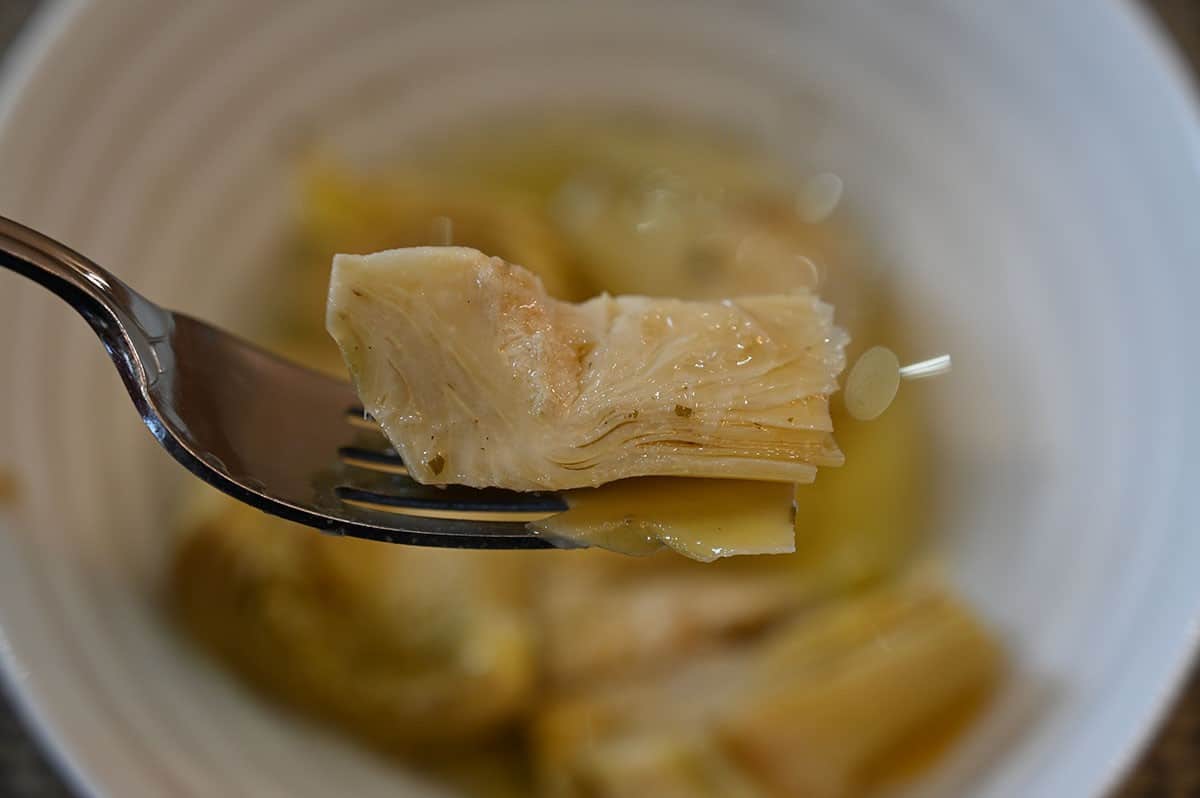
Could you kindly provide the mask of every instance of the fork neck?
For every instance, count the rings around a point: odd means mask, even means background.
[[[115,276],[68,247],[32,229],[0,215],[0,265],[34,280],[65,300],[85,318],[100,338],[127,382],[138,381],[154,341],[170,335],[171,314],[143,297]]]

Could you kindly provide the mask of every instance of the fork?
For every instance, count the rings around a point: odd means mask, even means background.
[[[409,477],[403,463],[375,425],[365,418],[351,385],[280,358],[208,323],[158,306],[91,261],[57,241],[12,220],[0,216],[0,264],[43,285],[70,304],[86,319],[105,347],[145,425],[168,453],[195,475],[233,497],[266,512],[331,533],[402,544],[465,548],[525,549],[572,545],[534,534],[525,524],[567,509],[559,494],[420,485]]]

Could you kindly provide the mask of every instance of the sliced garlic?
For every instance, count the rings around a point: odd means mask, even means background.
[[[911,381],[942,375],[950,372],[952,367],[952,360],[950,354],[944,354],[939,356],[908,365],[899,369],[900,378]]]
[[[844,403],[851,416],[860,420],[873,420],[884,413],[895,398],[900,382],[900,365],[896,353],[885,347],[878,346],[870,348],[860,356],[848,374],[844,390]]]

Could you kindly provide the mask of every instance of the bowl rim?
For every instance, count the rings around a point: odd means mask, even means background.
[[[1200,153],[1200,75],[1187,61],[1163,22],[1143,1],[1107,0],[1099,10],[1109,12],[1131,44],[1129,52],[1144,63],[1144,73],[1158,78],[1158,91],[1174,112],[1169,120],[1190,143],[1192,152]],[[1192,672],[1200,668],[1200,635],[1190,635],[1172,661],[1165,666],[1166,680],[1146,703],[1139,722],[1126,734],[1126,743],[1105,767],[1106,774],[1097,781],[1097,797],[1114,793],[1132,774],[1148,752],[1172,710],[1184,696]],[[1193,169],[1193,176],[1200,179],[1200,171]]]
[[[4,130],[29,90],[34,78],[49,61],[54,49],[82,14],[85,5],[67,0],[48,0],[37,6],[21,26],[0,63],[0,131]],[[4,628],[0,625],[0,690],[7,697],[23,727],[51,767],[72,793],[79,796],[100,796],[100,786],[90,782],[80,765],[70,756],[33,694],[23,687],[19,665]]]

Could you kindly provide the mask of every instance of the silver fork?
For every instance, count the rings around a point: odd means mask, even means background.
[[[559,495],[420,485],[409,478],[402,462],[375,426],[365,419],[350,385],[277,357],[214,326],[154,304],[102,268],[62,244],[16,222],[0,216],[0,264],[39,283],[70,303],[89,323],[110,355],[139,414],[158,442],[190,472],[231,496],[269,513],[331,533],[405,544],[447,547],[512,549],[553,547],[557,544],[528,530],[525,523],[567,509]]]

